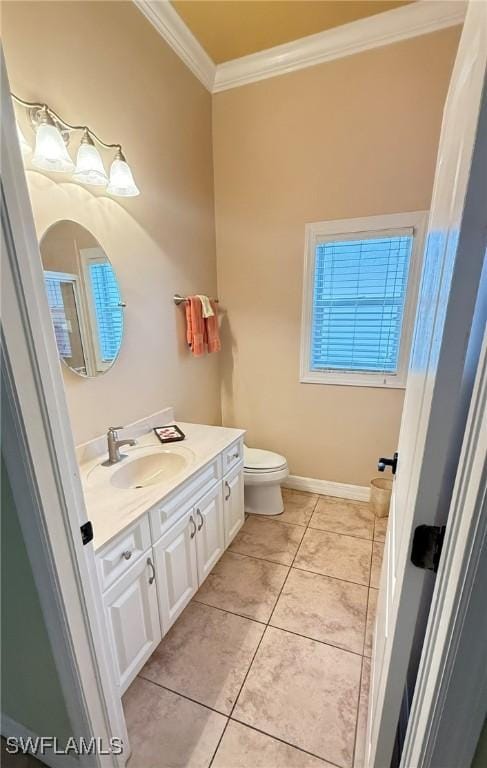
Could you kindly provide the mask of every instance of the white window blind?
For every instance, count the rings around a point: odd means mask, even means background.
[[[310,362],[311,371],[337,371],[383,373],[395,374],[398,369],[402,327],[413,240],[413,228],[390,232],[369,232],[355,239],[349,235],[342,239],[336,238],[315,244],[314,275],[312,304]]]

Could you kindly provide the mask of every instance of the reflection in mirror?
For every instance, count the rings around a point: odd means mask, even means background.
[[[73,221],[63,220],[52,225],[42,238],[40,245],[48,301],[60,357],[70,369],[82,376],[93,377],[105,372],[112,366],[118,355],[123,337],[123,304],[116,276],[110,261],[94,236],[85,228]]]

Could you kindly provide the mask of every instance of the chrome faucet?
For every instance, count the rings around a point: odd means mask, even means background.
[[[136,445],[136,440],[132,439],[118,440],[118,430],[123,429],[123,427],[110,427],[107,433],[108,459],[101,464],[104,466],[110,466],[117,463],[126,458],[126,454],[121,454],[119,448],[125,445],[133,446]]]

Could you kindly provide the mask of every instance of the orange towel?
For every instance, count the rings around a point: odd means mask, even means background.
[[[210,300],[214,315],[205,319],[206,330],[208,351],[209,353],[221,351],[221,343],[219,333],[218,315],[216,301]]]
[[[187,342],[194,356],[202,356],[205,352],[205,345],[207,338],[207,328],[202,313],[202,306],[201,301],[197,296],[192,296],[187,299],[185,307],[186,315],[186,336]]]

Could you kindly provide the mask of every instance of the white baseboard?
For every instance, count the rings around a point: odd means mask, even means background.
[[[370,490],[367,486],[363,486],[339,483],[335,482],[292,475],[291,474],[283,484],[286,488],[324,495],[338,497],[360,501],[368,502],[370,498]]]
[[[13,737],[24,740],[31,739],[34,743],[39,736],[15,721],[8,716],[2,713],[0,716],[1,722],[1,734],[4,738]],[[52,768],[79,768],[79,762],[72,755],[56,754],[49,752],[42,754],[32,754],[42,763]]]

